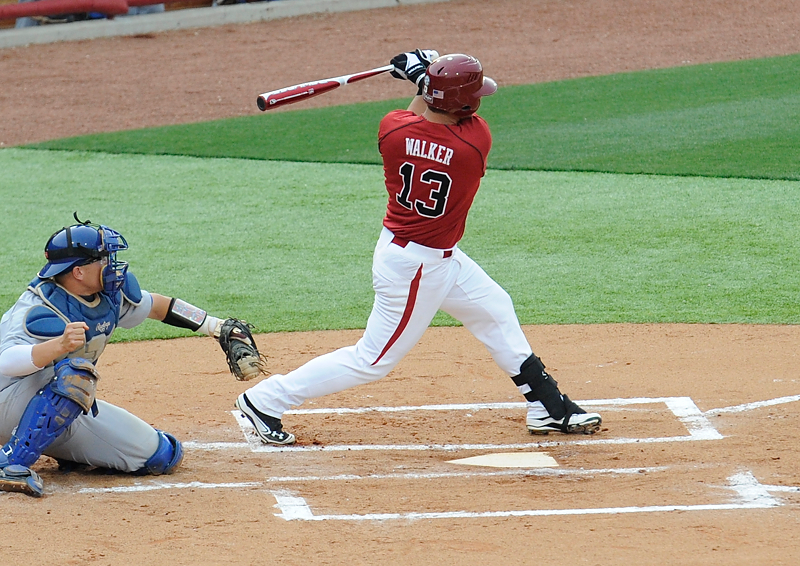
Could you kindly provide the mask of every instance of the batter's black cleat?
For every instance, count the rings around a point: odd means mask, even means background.
[[[550,432],[562,432],[568,434],[594,434],[599,430],[602,422],[601,416],[596,413],[585,413],[581,414],[571,414],[565,428],[564,423],[564,419],[554,419],[548,416],[542,418],[530,417],[526,418],[526,424],[528,429],[531,434],[535,434],[546,435]]]
[[[529,406],[526,422],[527,428],[531,434],[547,434],[551,432],[561,432],[567,434],[593,434],[599,431],[602,419],[598,413],[588,413],[565,395],[561,395],[564,405],[564,417],[556,419],[545,413],[544,408],[541,403],[537,403],[533,406]]]
[[[599,430],[602,422],[601,416],[596,413],[588,413],[565,395],[561,395],[564,402],[565,416],[559,420],[543,414],[542,408],[529,408],[526,420],[527,428],[531,434],[547,434],[552,431],[568,434],[594,434]]]
[[[235,405],[253,425],[256,432],[263,442],[270,444],[287,445],[294,444],[296,439],[294,435],[283,430],[281,420],[262,413],[252,405],[243,392],[236,400]]]
[[[44,494],[43,482],[37,473],[22,465],[13,464],[0,468],[0,491],[20,492],[35,497],[40,497]]]

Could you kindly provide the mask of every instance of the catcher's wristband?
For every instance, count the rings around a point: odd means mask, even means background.
[[[198,331],[206,320],[207,316],[207,312],[180,299],[172,298],[169,307],[167,314],[162,322],[169,325],[181,328],[186,328],[194,331]]]

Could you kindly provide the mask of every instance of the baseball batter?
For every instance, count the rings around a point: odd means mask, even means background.
[[[180,463],[183,455],[182,445],[173,435],[156,429],[126,410],[95,398],[99,375],[94,367],[116,327],[131,328],[149,318],[212,336],[225,322],[183,301],[142,290],[125,262],[117,260],[117,252],[128,248],[125,238],[108,227],[81,223],[58,230],[44,246],[47,262],[17,301],[0,319],[0,442],[6,442],[0,451],[0,490],[21,492],[34,496],[43,496],[44,487],[40,476],[30,468],[44,454],[56,458],[63,470],[81,465],[106,468],[140,475],[172,473]]]
[[[485,172],[491,144],[490,129],[476,113],[482,97],[495,93],[497,84],[485,75],[478,59],[461,54],[440,56],[432,50],[416,50],[392,58],[393,76],[413,82],[419,90],[407,110],[392,111],[380,122],[378,142],[383,161],[388,202],[382,230],[373,254],[374,304],[362,338],[354,345],[321,356],[285,375],[275,375],[255,385],[237,398],[236,405],[253,424],[263,442],[290,445],[296,438],[282,428],[281,418],[285,411],[308,400],[380,379],[389,373],[419,340],[440,308],[458,320],[482,343],[528,401],[527,428],[532,433],[595,433],[602,422],[599,414],[586,412],[561,392],[530,347],[516,317],[510,296],[458,247],[471,206]]]

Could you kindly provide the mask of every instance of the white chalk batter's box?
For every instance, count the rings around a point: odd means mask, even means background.
[[[777,491],[800,492],[800,488],[762,485],[748,470],[728,475],[726,483],[709,490],[708,501],[688,504],[663,502],[656,505],[553,509],[515,509],[475,511],[453,510],[415,512],[402,511],[374,512],[315,512],[302,494],[297,492],[318,481],[397,479],[434,479],[439,477],[478,476],[492,477],[523,473],[519,470],[485,471],[493,460],[487,459],[473,464],[483,467],[482,471],[435,473],[349,475],[329,477],[269,477],[265,484],[291,484],[296,489],[275,489],[271,491],[276,503],[276,517],[289,521],[330,521],[453,520],[510,517],[516,517],[638,514],[699,511],[706,512],[778,508],[784,503],[771,494]],[[684,434],[657,437],[617,438],[570,436],[564,440],[516,444],[366,445],[346,445],[271,447],[261,444],[248,420],[236,411],[232,412],[241,426],[251,450],[255,452],[300,451],[334,452],[338,451],[457,450],[496,451],[566,445],[584,445],[663,443],[719,440],[723,438],[710,421],[709,416],[725,413],[742,412],[762,407],[800,400],[799,395],[702,412],[690,397],[633,398],[578,401],[584,408],[601,412],[635,410],[647,410],[669,416],[684,430]],[[525,410],[525,403],[490,403],[393,407],[322,409],[296,410],[293,414],[313,414],[362,415],[375,412],[386,413],[429,411],[467,411],[471,413],[483,409],[506,410]],[[553,470],[542,460],[542,467],[528,472],[543,475],[551,474],[601,476],[606,474],[616,477],[645,472],[666,471],[668,467],[648,469],[642,468],[597,470],[565,469]],[[494,454],[451,461],[461,463],[502,455]],[[501,464],[496,467],[518,467],[512,464],[507,466]],[[723,488],[721,502],[719,488]]]
[[[692,484],[698,492],[689,503],[670,488],[670,476],[676,474],[699,473],[696,465],[596,469],[562,468],[546,459],[495,466],[512,469],[489,469],[503,450],[527,450],[529,455],[546,446],[663,443],[719,440],[723,438],[708,418],[725,413],[738,413],[800,400],[800,394],[728,407],[701,411],[690,397],[633,398],[578,401],[584,408],[605,414],[616,411],[639,415],[658,422],[653,430],[667,429],[681,433],[656,437],[609,437],[608,433],[593,436],[573,435],[553,435],[563,439],[511,444],[400,444],[371,445],[353,444],[298,446],[266,446],[258,439],[249,421],[237,411],[232,411],[244,434],[245,442],[204,443],[189,441],[183,444],[189,450],[246,450],[254,452],[303,452],[372,451],[484,451],[489,459],[474,463],[475,457],[448,461],[452,464],[459,464],[448,470],[436,469],[412,471],[396,469],[386,473],[274,476],[255,481],[213,484],[200,482],[173,483],[161,478],[142,480],[133,485],[81,489],[78,493],[106,493],[160,490],[261,488],[275,503],[275,517],[288,521],[331,521],[454,520],[514,517],[639,514],[644,513],[741,511],[782,507],[787,503],[773,494],[781,493],[793,498],[800,494],[800,487],[762,484],[750,471],[726,462],[711,464],[720,475],[712,486],[703,481]],[[600,506],[592,508],[557,508],[468,510],[446,509],[431,512],[428,504],[425,511],[389,509],[382,510],[354,509],[349,505],[319,501],[319,491],[312,485],[328,482],[409,482],[459,478],[475,480],[517,476],[592,477],[602,483],[604,478],[630,478],[656,472],[664,473],[665,490],[648,506]],[[419,415],[423,412],[464,412],[464,417],[482,409],[519,411],[524,415],[525,403],[487,403],[391,407],[302,409],[290,412],[299,415],[340,415],[345,422],[347,414],[363,417],[372,413]],[[617,418],[612,429],[639,430],[640,419],[635,416],[625,428],[616,426],[623,419]],[[316,499],[310,503],[305,498],[310,496]]]
[[[679,429],[686,431],[677,435],[640,437],[621,437],[609,438],[604,435],[585,436],[581,435],[559,436],[564,440],[550,440],[521,443],[497,444],[349,444],[329,445],[291,446],[266,445],[258,438],[250,421],[237,410],[231,411],[242,430],[248,447],[254,452],[292,452],[315,451],[327,452],[346,451],[408,451],[431,450],[453,451],[460,450],[507,450],[531,448],[543,448],[567,444],[584,445],[661,443],[718,440],[723,438],[710,421],[707,414],[700,410],[690,397],[661,397],[657,398],[626,398],[578,401],[579,405],[590,411],[606,412],[611,411],[624,411],[636,407],[656,409],[672,418]],[[463,412],[469,415],[481,410],[515,410],[524,415],[526,404],[522,402],[510,403],[484,403],[386,407],[302,409],[287,411],[286,415],[367,415],[373,413],[392,414],[422,412]],[[732,411],[734,407],[715,411],[718,412]]]

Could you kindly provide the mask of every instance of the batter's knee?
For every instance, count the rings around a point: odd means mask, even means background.
[[[138,475],[160,475],[173,473],[175,469],[179,466],[183,458],[183,450],[181,442],[172,435],[162,431],[157,430],[159,441],[156,451],[145,463],[143,468],[134,473]]]

